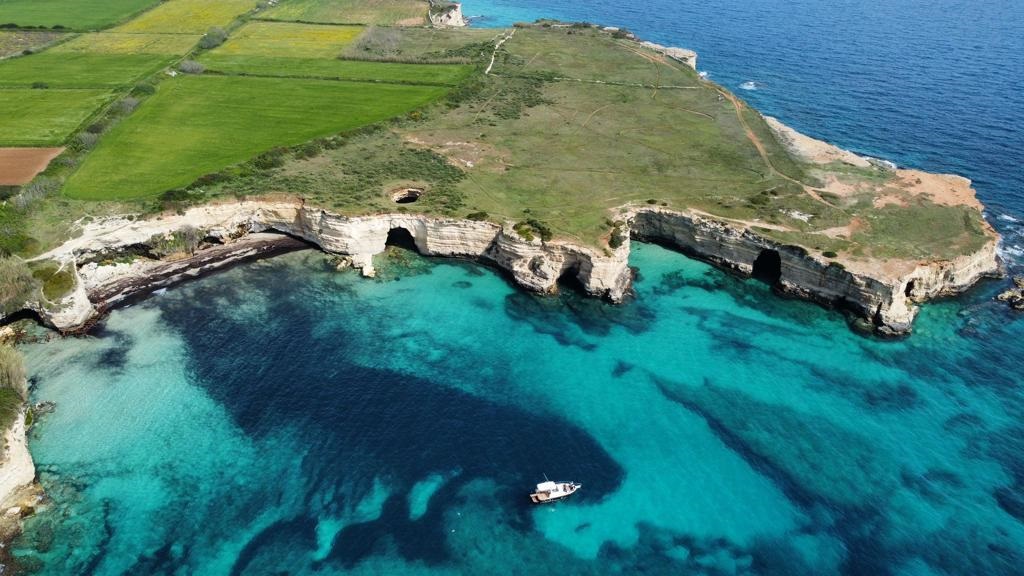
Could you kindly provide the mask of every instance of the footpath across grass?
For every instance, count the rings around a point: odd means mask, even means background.
[[[294,145],[319,137],[355,128],[404,113],[444,95],[447,90],[442,87],[253,77],[200,76],[175,78],[161,83],[159,91],[132,115],[105,135],[98,146],[66,183],[64,194],[73,198],[100,200],[132,199],[150,197],[191,183],[201,176],[249,159],[273,147]]]
[[[158,3],[160,0],[108,0],[94,1],[72,0],[1,0],[0,5],[0,24],[12,23],[24,27],[36,26],[49,27],[61,27],[72,30],[91,30],[103,28],[117,23]]]

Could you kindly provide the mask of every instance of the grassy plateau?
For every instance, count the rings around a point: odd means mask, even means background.
[[[264,13],[263,17],[284,20],[325,23],[403,25],[421,25],[425,23],[428,4],[426,0],[291,0],[281,3]]]

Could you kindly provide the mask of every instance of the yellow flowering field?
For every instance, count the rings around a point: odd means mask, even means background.
[[[100,53],[107,54],[162,54],[175,55],[187,53],[201,38],[201,34],[161,34],[101,32],[81,35],[52,49],[52,52]]]
[[[232,35],[226,43],[214,51],[218,54],[225,56],[264,56],[298,58],[336,58],[343,48],[350,44],[363,32],[364,28],[360,26],[316,25],[294,23],[253,21],[248,23]]]
[[[256,0],[167,0],[155,8],[121,26],[114,29],[115,32],[201,33],[205,33],[211,26],[225,26],[233,21],[236,17],[253,9],[256,5]]]

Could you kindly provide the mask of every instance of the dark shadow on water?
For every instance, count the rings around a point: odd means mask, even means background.
[[[305,304],[295,284],[270,282],[262,285],[272,325],[240,325],[223,314],[203,292],[209,291],[221,298],[233,289],[217,283],[194,284],[189,298],[163,301],[166,319],[178,328],[190,346],[192,366],[197,380],[247,434],[256,438],[270,438],[284,426],[296,430],[306,452],[302,460],[302,475],[310,480],[310,515],[316,518],[325,494],[347,494],[357,500],[370,493],[374,478],[382,478],[393,491],[379,520],[346,528],[329,560],[348,566],[373,553],[384,538],[392,540],[404,557],[433,563],[443,561],[447,553],[438,543],[443,536],[442,512],[447,508],[445,493],[474,478],[491,479],[518,501],[545,474],[586,482],[577,502],[598,501],[619,487],[624,471],[587,432],[559,418],[497,403],[463,392],[449,385],[383,369],[365,367],[349,363],[343,326],[326,337],[315,333],[325,311]],[[444,486],[433,499],[426,515],[415,522],[409,521],[406,494],[415,483],[432,474],[445,474],[459,469],[459,479]],[[380,350],[383,355],[398,337],[382,327]],[[341,497],[332,496],[326,506],[342,510]],[[451,379],[477,379],[476,372],[450,375]],[[250,545],[260,549],[270,545],[253,541]],[[235,290],[244,291],[249,282],[241,282]],[[284,525],[277,532],[293,530]]]

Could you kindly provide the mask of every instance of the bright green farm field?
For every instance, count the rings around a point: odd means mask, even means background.
[[[248,77],[201,76],[176,78],[162,82],[158,92],[132,115],[109,132],[77,172],[68,179],[64,191],[70,197],[85,199],[127,199],[148,197],[192,182],[200,176],[248,159],[272,147],[295,145],[314,138],[351,129],[403,113],[442,96],[447,91],[441,87]]]
[[[388,63],[331,59],[311,59],[237,56],[220,54],[215,51],[205,55],[200,61],[211,70],[220,72],[270,76],[330,78],[363,81],[433,84],[450,86],[456,85],[472,73],[473,67],[464,65],[447,65]]]
[[[60,144],[91,115],[93,111],[109,100],[111,94],[104,90],[36,90],[24,89],[0,89],[0,111],[0,146],[35,146]]]
[[[101,28],[115,24],[145,9],[158,3],[158,0],[0,0],[0,24],[13,23],[22,26],[43,26],[47,27],[60,26],[74,30],[89,30]]]
[[[114,87],[130,83],[155,72],[172,61],[174,56],[154,54],[95,54],[72,52],[46,51],[41,53],[0,62],[0,87],[29,86],[40,81],[50,87],[83,88]]]

